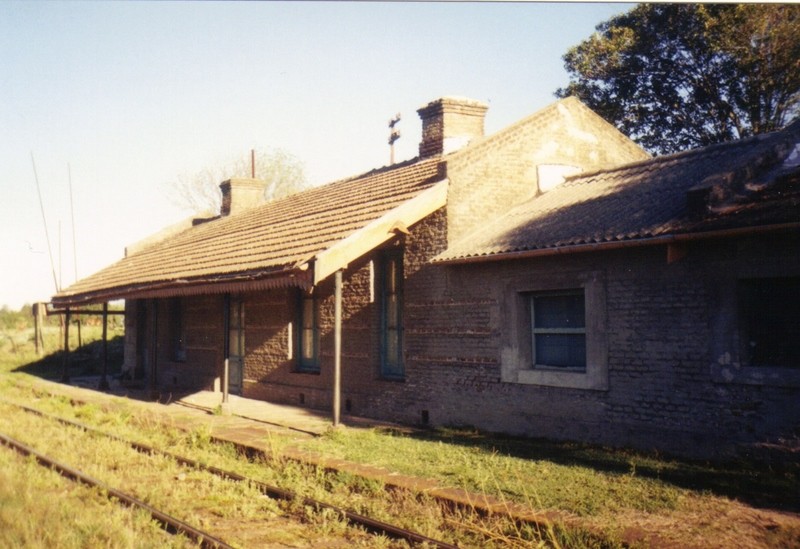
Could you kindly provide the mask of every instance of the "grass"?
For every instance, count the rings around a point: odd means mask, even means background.
[[[651,513],[672,511],[685,506],[690,496],[705,493],[744,500],[753,504],[795,511],[800,510],[798,498],[798,465],[790,464],[781,469],[771,469],[755,463],[716,464],[684,461],[629,451],[578,444],[506,437],[464,429],[443,429],[407,434],[385,429],[359,430],[349,429],[328,432],[324,437],[304,444],[306,448],[328,456],[380,466],[405,474],[435,479],[447,484],[521,503],[535,503],[537,508],[558,508],[583,517],[632,510]]]
[[[656,527],[659,536],[679,544],[702,546],[701,540],[715,539],[720,546],[800,546],[800,519],[796,514],[800,507],[800,463],[788,463],[777,469],[754,462],[720,464],[684,461],[629,451],[579,444],[505,437],[466,429],[443,429],[410,433],[383,429],[330,431],[322,438],[305,443],[304,448],[331,457],[380,466],[400,473],[434,479],[447,486],[452,486],[541,510],[552,510],[578,517],[578,522],[595,531],[600,530],[611,546],[623,539],[646,541]]]
[[[452,513],[432,501],[401,491],[385,492],[382,483],[344,474],[330,474],[319,468],[277,458],[246,461],[232,446],[212,444],[207,427],[186,432],[166,427],[144,413],[129,414],[122,404],[108,410],[92,405],[75,405],[62,398],[47,398],[35,402],[36,407],[48,413],[77,419],[109,431],[178,453],[290,490],[303,497],[311,497],[376,518],[401,525],[434,538],[464,543],[468,546],[508,546],[508,543],[494,544],[481,533],[458,531],[456,525],[476,523],[476,517],[470,517],[468,513]],[[213,514],[215,524],[221,519],[241,522],[249,516],[240,509],[246,509],[250,503],[263,500],[258,496],[234,493],[226,497],[213,483],[210,490],[195,485],[191,496],[182,498],[175,493],[170,480],[165,485],[154,478],[148,481],[141,497],[149,502],[160,501],[159,506],[167,504],[160,496],[167,494],[169,504],[183,511],[190,510],[196,501],[201,501],[204,510]],[[70,443],[75,434],[63,434],[64,429],[51,426],[52,432],[40,426],[42,420],[32,420],[30,416],[10,413],[13,409],[0,404],[0,431],[10,431],[17,434],[36,433],[37,447],[58,455],[66,455],[71,462],[83,453],[83,445],[71,448]],[[349,531],[338,514],[329,510],[318,510],[307,506],[299,499],[286,505],[286,510],[302,518],[312,530],[314,539],[329,537],[345,537]],[[95,464],[112,463],[121,471],[134,470],[120,456],[93,448],[88,470],[97,476],[103,475],[95,469]],[[510,521],[485,520],[485,529],[490,532],[508,530]],[[370,547],[396,547],[398,542],[374,537],[366,544]],[[14,400],[31,400],[27,389],[16,384]],[[171,480],[180,476],[162,463],[156,468]],[[180,477],[180,483],[195,483],[200,473],[192,473]],[[0,392],[7,395],[10,383],[0,384]],[[358,537],[350,540],[355,545],[363,542]],[[529,540],[535,533],[525,533]]]
[[[253,485],[225,480],[200,470],[188,469],[163,456],[146,456],[130,449],[127,444],[94,435],[16,410],[6,405],[0,405],[0,430],[57,460],[69,463],[102,482],[133,494],[139,499],[197,527],[208,530],[237,546],[261,546],[285,541],[287,530],[292,529],[296,539],[311,538],[323,540],[331,535],[334,543],[340,538],[357,545],[367,539],[365,534],[353,529],[346,529],[340,517],[334,516],[318,518],[313,511],[305,523],[285,518],[286,513],[277,502],[263,496]],[[37,502],[27,500],[28,507],[37,508]],[[95,411],[89,415],[97,420],[101,415]],[[78,531],[76,537],[84,539]]]
[[[401,524],[424,534],[468,546],[493,546],[619,547],[625,541],[644,546],[662,543],[678,546],[702,546],[712,539],[720,547],[759,546],[800,546],[800,498],[799,465],[795,461],[771,468],[756,462],[718,464],[682,461],[661,456],[579,444],[503,437],[468,429],[446,429],[407,432],[388,429],[338,429],[319,438],[300,441],[271,433],[269,441],[275,459],[256,463],[245,461],[230,447],[212,445],[209,428],[186,433],[166,428],[156,416],[118,404],[109,409],[92,406],[74,407],[66,401],[50,399],[36,403],[54,413],[94,424],[108,430],[211,463],[380,519]],[[282,451],[289,446],[331,457],[383,467],[398,473],[434,479],[443,485],[460,488],[540,510],[559,512],[567,522],[546,528],[488,519],[467,511],[449,511],[424,496],[413,496],[401,491],[386,491],[380,482],[341,473],[335,474],[281,459]],[[27,351],[25,341],[17,341],[14,354],[8,344],[0,355],[0,372],[41,373],[61,372],[55,358],[36,359]],[[301,514],[318,535],[339,535],[342,524],[333,515],[311,511],[296,501],[290,511]],[[0,377],[0,393],[30,399],[18,386],[27,376]],[[237,517],[225,512],[231,501],[214,502],[213,492],[208,497],[219,518],[235,522]],[[391,546],[388,540],[371,543]]]
[[[103,547],[111,548],[170,547],[193,547],[185,538],[168,536],[143,512],[122,507],[110,501],[98,490],[79,485],[62,478],[56,472],[41,468],[33,459],[22,457],[3,447],[0,451],[0,544],[4,547],[25,547],[31,549]]]

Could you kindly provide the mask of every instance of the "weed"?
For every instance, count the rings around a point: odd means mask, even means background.
[[[190,448],[197,450],[207,449],[212,444],[211,431],[209,425],[202,425],[191,430],[188,435],[188,440]]]

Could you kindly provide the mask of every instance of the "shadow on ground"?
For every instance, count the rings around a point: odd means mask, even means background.
[[[104,346],[102,341],[98,340],[83,345],[69,352],[68,372],[70,377],[102,375]],[[37,360],[17,367],[12,371],[25,373],[52,381],[57,381],[63,378],[64,371],[65,351],[56,351]],[[118,376],[123,362],[124,339],[121,335],[108,340],[107,344],[108,354],[108,366],[107,375],[112,376]]]
[[[751,506],[800,512],[800,464],[795,453],[784,453],[776,457],[720,462],[704,462],[673,458],[631,450],[608,448],[581,443],[522,438],[482,432],[472,429],[451,429],[433,429],[401,434],[422,440],[447,443],[484,451],[488,454],[495,454],[531,460],[541,460],[568,466],[579,466],[611,474],[625,475],[634,474],[638,477],[654,479],[682,488],[698,491],[704,491],[746,503]]]
[[[607,473],[623,475],[634,474],[639,477],[655,479],[682,488],[707,492],[737,500],[754,506],[800,512],[800,462],[797,452],[786,451],[759,455],[752,459],[723,463],[696,462],[627,450],[613,449],[579,443],[522,438],[482,432],[467,428],[439,429],[403,429],[379,428],[389,434],[457,445],[496,454],[531,460],[540,460],[570,466],[580,466]],[[120,371],[123,360],[123,336],[118,336],[108,341],[108,379],[111,393],[146,401],[168,403],[197,392],[189,389],[160,394],[149,389],[143,380],[120,380]],[[103,342],[95,341],[72,351],[69,357],[70,384],[97,390],[103,366]],[[64,370],[64,351],[58,351],[12,370],[52,381],[62,381]]]
[[[117,336],[108,340],[107,346],[108,358],[106,377],[108,388],[104,392],[143,401],[166,403],[180,399],[195,392],[189,389],[183,390],[179,389],[163,394],[151,389],[144,379],[125,379],[121,374],[121,368],[124,361],[124,336]],[[92,390],[100,390],[103,368],[103,357],[104,349],[102,340],[97,340],[83,345],[70,351],[68,358],[68,384]],[[33,361],[15,368],[11,371],[24,373],[54,382],[64,382],[65,352],[60,350]]]

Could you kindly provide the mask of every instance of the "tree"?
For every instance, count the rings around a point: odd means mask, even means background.
[[[240,177],[251,177],[251,159],[249,154],[220,166],[206,168],[198,173],[182,175],[170,185],[170,198],[178,205],[202,214],[218,213],[221,205],[221,193],[218,185],[228,179]],[[307,182],[302,164],[297,158],[286,152],[279,149],[255,152],[255,176],[268,182],[264,197],[265,201],[281,198],[307,188]]]
[[[563,58],[570,77],[570,85],[555,92],[560,97],[574,95],[649,151],[660,154],[731,140],[778,129],[797,116],[800,109],[800,4],[671,4],[654,3],[640,5],[597,26],[595,34],[567,52]]]

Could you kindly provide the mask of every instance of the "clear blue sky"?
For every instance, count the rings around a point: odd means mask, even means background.
[[[591,34],[597,24],[631,8],[632,4],[582,3],[503,3],[129,2],[0,2],[0,192],[0,303],[16,309],[24,303],[49,299],[55,291],[37,194],[31,155],[35,158],[56,268],[65,287],[75,281],[68,171],[70,165],[76,223],[78,277],[86,276],[122,257],[124,246],[190,215],[169,201],[167,189],[173,180],[256,150],[281,148],[302,160],[311,183],[320,184],[388,164],[387,120],[398,111],[403,115],[397,159],[415,157],[421,130],[416,108],[443,95],[465,96],[488,102],[487,134],[498,130],[554,101],[553,92],[568,82],[561,55]]]

